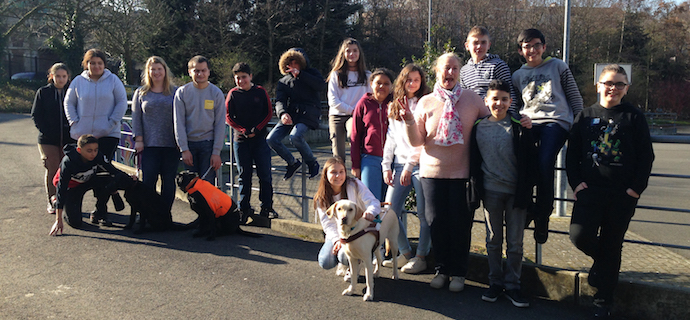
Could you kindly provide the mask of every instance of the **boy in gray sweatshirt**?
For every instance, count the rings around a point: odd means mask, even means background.
[[[208,80],[210,73],[210,65],[208,59],[202,56],[195,56],[188,63],[188,69],[192,82],[180,87],[176,92],[173,104],[174,112],[174,119],[175,137],[181,152],[185,169],[204,175],[210,166],[214,169],[206,175],[205,180],[214,183],[216,175],[215,171],[219,169],[221,165],[220,152],[223,146],[225,135],[225,100],[222,91]]]
[[[544,35],[538,29],[526,29],[518,36],[519,54],[526,59],[526,63],[513,74],[512,78],[518,100],[516,107],[520,113],[532,119],[533,125],[533,135],[538,147],[538,156],[537,161],[539,168],[537,184],[537,197],[536,206],[530,210],[535,222],[534,238],[539,243],[546,243],[548,236],[548,226],[549,218],[553,210],[554,192],[554,168],[557,154],[563,146],[567,138],[575,116],[583,109],[583,101],[573,76],[565,61],[550,57],[541,58],[546,48]]]

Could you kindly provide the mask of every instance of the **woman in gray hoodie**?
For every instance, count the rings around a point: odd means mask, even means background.
[[[91,134],[98,138],[100,151],[111,161],[120,138],[120,123],[127,109],[127,95],[122,81],[106,68],[106,56],[104,52],[98,49],[90,49],[86,53],[82,62],[84,71],[73,79],[67,91],[64,105],[67,118],[71,127],[70,132],[71,137],[76,140],[83,134]]]
[[[99,139],[99,150],[110,162],[119,143],[121,127],[120,123],[127,109],[127,97],[124,85],[120,79],[106,68],[107,57],[104,52],[98,49],[90,49],[85,53],[82,63],[84,71],[73,79],[67,91],[64,103],[65,113],[70,125],[70,136],[75,140],[85,134],[91,134]],[[109,224],[106,213],[94,212],[91,220],[95,223],[103,219],[105,224]],[[124,205],[119,195],[115,192],[113,200],[117,211],[124,209]],[[107,201],[107,199],[99,199],[99,201]]]

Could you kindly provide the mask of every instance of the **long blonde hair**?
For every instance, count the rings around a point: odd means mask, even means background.
[[[145,66],[145,71],[142,75],[142,86],[140,90],[141,95],[146,95],[151,89],[153,85],[153,82],[150,75],[150,67],[156,63],[161,64],[164,68],[166,73],[163,82],[163,95],[172,95],[171,72],[167,64],[161,57],[156,56],[152,56],[147,59]]]
[[[319,208],[325,209],[329,207],[334,203],[333,198],[336,195],[327,177],[327,173],[331,168],[337,164],[342,165],[345,169],[345,162],[339,157],[330,157],[326,162],[323,168],[321,177],[318,188],[313,198],[314,200],[314,209]],[[351,178],[347,174],[346,170],[346,177],[344,182],[342,188],[346,188],[349,183]]]
[[[402,99],[407,96],[407,93],[405,87],[409,74],[416,71],[420,74],[421,80],[420,88],[413,95],[419,99],[430,91],[426,81],[426,74],[420,66],[410,63],[403,68],[395,81],[393,101],[389,102],[389,107],[388,114],[389,118],[397,120],[401,118],[400,113],[401,105],[397,103],[398,99]]]
[[[359,57],[357,65],[358,79],[357,84],[367,85],[366,66],[364,55],[360,44],[355,38],[348,38],[343,41],[337,54],[331,62],[332,68],[327,81],[333,76],[333,72],[337,72],[339,88],[347,88],[348,72],[348,63],[345,57],[345,53],[349,45],[356,45],[359,51]]]

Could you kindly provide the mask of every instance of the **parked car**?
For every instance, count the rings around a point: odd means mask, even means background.
[[[35,72],[24,72],[20,73],[17,73],[11,76],[11,80],[36,80],[40,79],[45,75]]]

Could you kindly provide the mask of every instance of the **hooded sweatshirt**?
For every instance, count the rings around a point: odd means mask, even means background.
[[[61,91],[56,88],[51,82],[50,84],[40,88],[36,93],[31,113],[33,119],[36,127],[39,130],[38,143],[58,146],[62,148],[65,144],[74,143],[74,140],[70,138],[70,127],[65,114],[63,106],[66,88]]]
[[[74,188],[90,180],[95,177],[97,172],[102,171],[106,171],[114,175],[125,176],[127,174],[115,168],[107,159],[100,151],[93,161],[85,161],[77,150],[76,145],[71,144],[64,147],[64,151],[65,155],[61,161],[60,168],[56,175],[57,181],[56,185],[57,189],[56,198],[56,208],[61,210],[64,206],[65,196],[68,189]]]
[[[106,68],[103,74],[97,81],[89,78],[88,71],[84,71],[72,81],[67,91],[64,103],[65,113],[71,127],[70,134],[74,140],[85,134],[93,134],[96,138],[107,137],[119,138],[121,129],[120,123],[127,109],[127,96],[123,82]]]
[[[292,48],[296,51],[301,54],[305,62],[304,66],[296,78],[290,73],[280,70],[284,75],[279,81],[276,88],[276,114],[279,118],[284,113],[288,113],[292,118],[294,123],[302,123],[313,129],[318,128],[321,114],[321,105],[320,92],[326,89],[327,85],[321,74],[317,69],[310,67],[310,62],[304,50],[300,48]],[[281,61],[279,65],[286,65],[287,61]]]

